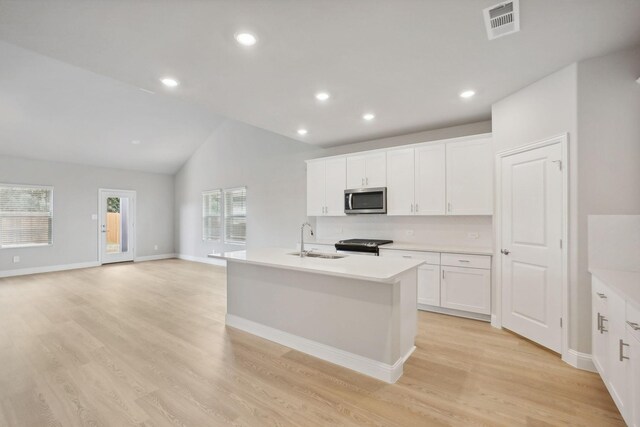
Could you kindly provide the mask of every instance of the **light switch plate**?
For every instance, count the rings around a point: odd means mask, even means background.
[[[13,263],[19,263],[20,261],[20,257],[18,256],[13,256]]]
[[[158,245],[154,245],[154,250],[158,250]]]
[[[91,217],[92,220],[97,220],[98,218],[97,214],[92,214]]]
[[[406,230],[406,232],[405,232],[407,236],[413,236],[414,234],[414,230]]]
[[[478,239],[479,237],[479,233],[475,232],[471,232],[466,234],[469,239]]]

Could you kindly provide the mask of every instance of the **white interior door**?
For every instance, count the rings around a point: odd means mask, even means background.
[[[136,195],[134,191],[116,190],[99,190],[100,227],[100,264],[129,261],[133,261],[135,256],[135,209]]]
[[[562,352],[562,335],[561,324],[563,297],[562,288],[562,246],[563,194],[562,147],[559,143],[515,154],[502,158],[501,207],[502,227],[501,231],[502,265],[502,320],[503,326],[556,352]]]

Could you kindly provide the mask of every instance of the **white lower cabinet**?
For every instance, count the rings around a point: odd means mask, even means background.
[[[608,285],[593,277],[592,284],[592,311],[593,315],[592,326],[592,358],[595,366],[625,421],[631,426],[640,427],[640,310],[622,297]]]
[[[418,281],[417,302],[420,309],[443,312],[450,314],[466,315],[464,313],[484,315],[477,317],[487,320],[491,312],[491,257],[486,255],[471,255],[398,250],[392,249],[380,249],[380,256],[389,256],[424,259],[425,263],[418,268]]]
[[[424,264],[418,268],[418,281],[417,300],[418,304],[430,305],[435,306],[440,306],[440,266]]]
[[[441,297],[441,306],[447,308],[476,313],[489,315],[491,311],[490,302],[490,271],[477,268],[473,268],[442,266]]]

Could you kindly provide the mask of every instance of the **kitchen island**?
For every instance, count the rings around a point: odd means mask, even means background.
[[[243,251],[210,254],[209,257],[227,260],[227,307],[226,324],[319,358],[393,384],[402,375],[404,363],[414,350],[417,318],[417,268],[424,261],[413,259],[327,254],[338,258],[298,257],[291,249],[263,248]]]

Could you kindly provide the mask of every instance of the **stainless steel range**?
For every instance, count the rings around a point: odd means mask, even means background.
[[[335,247],[338,253],[347,253],[378,256],[379,254],[379,246],[392,243],[394,242],[391,240],[363,239],[348,239],[346,240],[342,240],[336,243]]]

